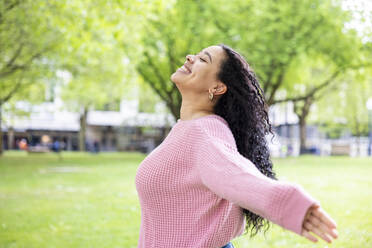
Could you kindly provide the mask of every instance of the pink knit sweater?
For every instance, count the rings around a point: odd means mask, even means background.
[[[147,156],[140,164],[136,175],[135,182],[141,207],[141,221],[138,248],[219,248],[243,233],[246,224],[242,208],[247,209],[297,234],[301,234],[302,223],[307,210],[312,204],[319,201],[313,198],[298,184],[270,179],[261,173],[250,160],[246,158],[239,153],[232,133],[226,121],[218,115],[209,115],[189,120],[178,120],[162,143]]]

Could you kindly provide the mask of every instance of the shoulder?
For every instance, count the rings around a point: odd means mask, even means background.
[[[194,122],[190,126],[190,135],[197,135],[196,139],[197,138],[202,139],[209,139],[217,141],[220,141],[233,147],[236,147],[235,139],[227,121],[223,117],[216,115],[212,115],[206,118],[202,118]]]

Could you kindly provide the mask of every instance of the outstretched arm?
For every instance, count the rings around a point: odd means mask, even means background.
[[[303,225],[312,205],[320,205],[320,203],[306,192],[300,185],[288,182],[274,180],[262,174],[251,161],[240,154],[232,145],[225,142],[219,138],[214,137],[208,134],[200,127],[198,131],[194,129],[195,141],[196,163],[201,180],[203,184],[217,195],[257,214],[284,228],[294,232],[299,235],[309,238],[308,231],[317,230],[309,228],[309,224],[313,222],[306,221],[305,233]]]

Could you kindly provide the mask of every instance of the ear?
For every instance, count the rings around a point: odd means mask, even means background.
[[[222,95],[227,91],[227,87],[223,82],[219,81],[217,81],[217,85],[214,87],[213,87],[212,91],[213,91],[215,95]]]

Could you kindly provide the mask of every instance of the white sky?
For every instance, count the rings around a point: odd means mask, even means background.
[[[365,41],[372,41],[372,0],[344,0],[342,6],[345,9],[351,10],[354,12],[353,19],[351,22],[345,25],[346,28],[351,28],[356,29],[361,36],[366,36],[362,39]],[[365,37],[367,36],[368,33],[370,37]]]

